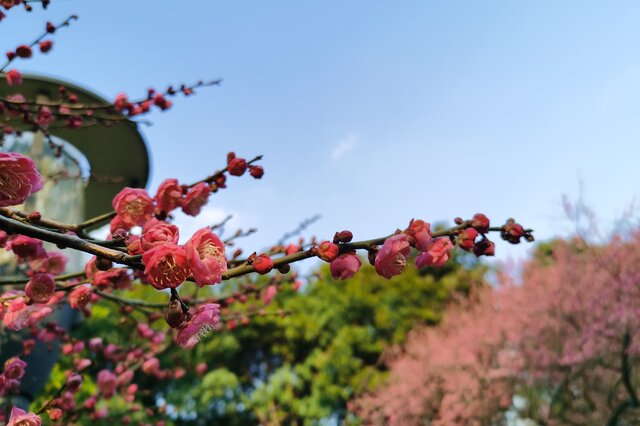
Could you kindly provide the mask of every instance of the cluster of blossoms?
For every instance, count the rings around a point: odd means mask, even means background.
[[[430,224],[422,220],[412,219],[407,228],[384,240],[381,248],[374,244],[366,248],[369,254],[369,260],[378,274],[389,279],[404,272],[412,247],[417,250],[416,264],[417,268],[432,267],[443,267],[450,259],[455,244],[465,251],[471,251],[477,256],[494,256],[495,244],[485,236],[490,230],[490,221],[483,213],[476,213],[471,220],[465,221],[459,218],[454,219],[459,229],[454,229],[447,235],[439,238],[433,236]],[[348,249],[353,236],[349,230],[335,233],[334,242],[324,241],[317,246],[316,251],[318,257],[330,263],[330,270],[334,279],[349,279],[358,271],[362,264],[354,249]],[[499,230],[503,239],[514,244],[519,243],[521,238],[533,241],[531,234],[511,218]]]

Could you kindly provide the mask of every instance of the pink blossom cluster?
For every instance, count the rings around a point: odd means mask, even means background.
[[[527,401],[527,410],[520,414],[537,424],[609,424],[612,417],[633,395],[620,383],[628,379],[633,393],[638,392],[638,386],[630,377],[635,377],[640,353],[640,311],[636,308],[640,302],[640,232],[627,239],[616,238],[605,246],[590,247],[580,240],[554,243],[547,255],[542,250],[531,260],[524,264],[521,279],[517,281],[509,274],[500,275],[500,287],[485,286],[469,300],[448,313],[443,323],[436,327],[415,329],[403,347],[389,352],[387,359],[391,372],[388,384],[372,394],[354,401],[351,406],[367,423],[381,422],[392,425],[432,424],[437,425],[493,424],[503,422],[505,410],[516,410],[512,403],[513,397],[519,395]],[[535,396],[553,394],[560,404]],[[508,228],[506,238],[515,238]]]

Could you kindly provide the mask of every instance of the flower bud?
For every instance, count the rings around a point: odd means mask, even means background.
[[[69,392],[74,392],[79,389],[81,385],[83,380],[81,375],[77,373],[71,373],[68,378],[67,381],[66,386],[66,390],[71,391]]]
[[[283,265],[279,265],[277,268],[278,271],[283,274],[286,274],[291,271],[290,270],[291,268],[289,264],[281,264]]]
[[[484,214],[480,213],[476,213],[471,220],[471,226],[476,229],[480,233],[485,233],[489,232],[490,222],[488,218]]]
[[[491,241],[485,238],[483,238],[478,242],[474,245],[473,250],[474,254],[479,257],[480,256],[494,256],[495,252],[495,244]]]
[[[335,244],[342,243],[348,243],[353,240],[353,235],[351,231],[345,230],[344,231],[336,232],[334,236],[333,241]]]
[[[228,164],[229,174],[235,176],[242,176],[246,171],[248,166],[246,160],[242,158],[233,158]]]
[[[339,247],[335,244],[328,241],[322,241],[317,248],[317,256],[326,262],[330,262],[334,260],[339,254]]]
[[[172,328],[176,328],[182,324],[185,319],[185,315],[182,309],[180,302],[176,299],[172,299],[169,303],[167,308],[165,312],[165,319],[168,325]]]
[[[260,179],[264,176],[264,171],[263,167],[259,166],[255,166],[251,165],[253,166],[249,166],[249,171],[251,176],[256,179]]]
[[[17,47],[15,52],[18,57],[23,58],[30,58],[32,55],[32,50],[29,46],[25,45],[22,45]]]
[[[458,236],[458,244],[460,248],[467,251],[471,250],[474,246],[475,239],[478,235],[478,231],[473,228],[467,228],[461,232]]]
[[[99,257],[97,257],[96,260],[95,265],[98,270],[103,271],[107,271],[113,267],[113,264],[111,260],[105,258]]]
[[[258,255],[253,261],[253,265],[256,271],[260,274],[266,274],[272,270],[274,266],[274,262],[270,257],[265,254]]]
[[[502,227],[501,231],[501,235],[502,239],[507,241],[513,244],[517,244],[520,242],[520,238],[525,235],[524,228],[520,224],[516,223],[513,219],[509,219],[506,224]]]

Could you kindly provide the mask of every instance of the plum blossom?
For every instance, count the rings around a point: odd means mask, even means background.
[[[131,188],[126,187],[115,196],[113,200],[112,205],[118,216],[121,222],[130,227],[138,225],[142,225],[151,218],[153,211],[153,201],[144,189]]]
[[[141,250],[147,251],[155,247],[168,243],[177,244],[179,239],[179,230],[177,226],[162,221],[158,221],[148,228],[145,226],[140,242]]]
[[[19,380],[24,376],[27,363],[24,361],[16,357],[12,357],[7,360],[4,365],[3,375],[8,379]]]
[[[196,311],[189,320],[185,322],[179,327],[176,339],[178,344],[186,348],[190,348],[194,346],[205,336],[212,330],[217,328],[220,322],[219,311],[219,304],[206,304],[198,307]]]
[[[407,262],[406,258],[409,256],[411,250],[408,236],[404,234],[399,234],[385,240],[375,259],[375,269],[378,274],[388,279],[396,275],[399,275],[405,269]]]
[[[31,260],[45,257],[47,254],[43,246],[43,241],[23,235],[18,235],[13,237],[12,236],[7,246],[7,250],[11,250],[20,260]]]
[[[333,278],[337,280],[342,280],[350,278],[358,271],[361,265],[361,261],[359,257],[353,252],[345,253],[340,255],[330,263],[330,271]]]
[[[14,69],[13,69],[6,72],[5,77],[8,85],[11,86],[16,86],[22,84],[23,80],[22,76],[20,72]]]
[[[40,190],[43,185],[42,177],[37,170],[34,161],[30,158],[20,154],[0,152],[0,207],[3,207],[22,204],[27,198],[31,194]]]
[[[84,309],[91,300],[92,291],[90,287],[85,285],[77,287],[70,292],[68,299],[69,299],[69,303],[72,308],[81,310]]]
[[[49,274],[39,273],[33,276],[26,285],[25,289],[25,293],[33,302],[40,303],[45,303],[49,301],[54,294],[56,289],[56,284],[53,275]]]
[[[166,213],[170,212],[181,205],[182,199],[182,188],[178,183],[177,179],[167,179],[161,183],[154,199],[156,202],[158,209]]]
[[[175,288],[187,279],[191,272],[188,265],[186,252],[185,248],[175,244],[167,243],[167,244],[156,247],[144,253],[143,260],[145,267],[144,273],[151,285],[158,289]]]
[[[426,251],[428,247],[432,240],[432,237],[430,228],[430,224],[422,220],[411,219],[409,226],[405,232],[406,234],[410,236],[414,243],[416,248],[421,251]]]
[[[66,267],[68,260],[67,256],[60,252],[51,252],[46,254],[46,256],[38,257],[30,261],[29,262],[29,266],[34,272],[45,273],[56,275],[62,274]]]
[[[207,203],[211,190],[210,186],[202,181],[189,190],[182,203],[182,209],[185,214],[192,216],[197,216],[200,212],[202,207]]]
[[[217,235],[212,232],[210,228],[206,227],[197,231],[187,242],[185,246],[187,261],[197,285],[201,286],[218,283],[222,280],[222,275],[227,269],[227,262],[225,256],[225,246]]]
[[[6,426],[41,426],[42,422],[41,418],[37,415],[31,412],[27,413],[27,412],[19,408],[14,406],[11,411],[9,421]]]
[[[103,369],[98,373],[97,378],[97,384],[102,394],[105,399],[109,399],[115,395],[117,384],[117,378],[115,374],[109,370]]]
[[[433,240],[428,249],[428,250],[420,254],[416,259],[416,264],[418,268],[423,268],[427,266],[440,267],[444,266],[450,258],[451,252],[454,247],[449,238],[438,238]]]

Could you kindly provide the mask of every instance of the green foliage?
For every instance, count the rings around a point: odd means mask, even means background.
[[[464,267],[454,261],[445,269],[420,272],[412,268],[391,280],[379,277],[371,267],[365,267],[352,280],[333,281],[325,267],[321,272],[322,278],[310,284],[299,294],[286,287],[281,289],[268,310],[285,310],[292,313],[284,318],[276,316],[255,317],[248,326],[220,332],[213,338],[203,341],[188,355],[179,355],[191,365],[204,360],[211,371],[201,379],[192,375],[181,385],[175,383],[169,388],[159,389],[168,403],[180,407],[192,406],[193,412],[189,417],[176,419],[177,424],[299,424],[316,424],[324,419],[345,419],[346,402],[356,394],[375,388],[386,376],[379,360],[386,346],[403,343],[409,330],[417,323],[435,324],[439,321],[446,302],[454,292],[465,294],[473,285],[481,285],[486,268],[466,258]]]
[[[482,285],[486,269],[471,256],[463,255],[443,269],[417,271],[412,265],[400,276],[387,280],[377,275],[371,266],[366,266],[351,280],[334,282],[326,267],[321,269],[320,278],[308,284],[299,292],[293,291],[289,283],[280,286],[276,297],[266,309],[267,313],[281,310],[291,313],[284,317],[276,315],[252,316],[250,324],[230,330],[222,329],[206,338],[189,351],[171,344],[159,356],[162,370],[185,369],[186,374],[179,379],[160,380],[137,371],[134,381],[139,384],[144,404],[150,406],[165,405],[168,425],[241,425],[252,424],[313,425],[328,419],[341,420],[346,418],[346,403],[356,395],[377,387],[387,376],[380,358],[386,347],[404,342],[409,331],[418,323],[434,324],[439,321],[446,303],[454,294],[465,295],[473,286]],[[92,336],[102,336],[105,342],[126,346],[136,337],[136,321],[144,314],[135,310],[124,315],[116,303],[104,302],[94,307],[91,315],[73,333],[75,337],[86,339]],[[146,286],[138,285],[124,297],[156,302],[167,300],[167,296]],[[239,314],[263,306],[257,294],[244,304],[233,303],[230,315]],[[122,401],[117,396],[105,403],[111,413],[121,412]],[[223,286],[199,290],[199,298],[207,291],[228,293],[234,285],[228,282]],[[99,355],[90,369],[95,374],[100,369],[109,367]],[[48,389],[50,395],[62,379],[55,371]],[[172,333],[161,318],[153,323],[152,328]],[[205,362],[209,370],[203,375],[197,375],[195,365]],[[145,421],[144,410],[131,414],[135,421]],[[195,288],[186,283],[181,289],[182,295],[189,295]],[[88,392],[95,392],[95,385],[86,374]],[[256,286],[267,284],[268,277],[258,277]]]

